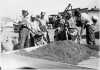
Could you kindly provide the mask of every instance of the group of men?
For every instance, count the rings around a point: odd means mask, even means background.
[[[47,29],[47,23],[48,21],[44,18],[45,16],[45,12],[41,12],[41,14],[36,16],[31,15],[30,17],[29,14],[27,10],[22,10],[22,14],[21,21],[20,19],[17,23],[17,24],[22,27],[19,27],[19,39],[18,48],[22,48],[20,49],[28,47],[34,46],[38,43],[36,43],[38,39],[40,41],[41,38],[43,38],[42,42],[43,40],[45,43],[49,43],[50,42]]]
[[[57,41],[62,40],[60,41],[67,40],[70,38],[70,40],[75,40],[75,38],[79,37],[79,41],[80,41],[82,34],[85,28],[86,30],[86,41],[88,45],[95,46],[95,24],[97,23],[98,17],[94,16],[91,17],[88,13],[82,13],[78,10],[77,9],[73,12],[75,13],[70,13],[71,15],[68,19],[68,15],[65,17],[60,14],[58,14],[57,21],[57,26],[55,30],[54,40]],[[19,26],[15,27],[15,33],[16,31],[16,27],[18,30],[18,32],[17,32],[19,35],[17,48],[22,49],[27,47],[31,47],[40,44],[37,42],[41,41],[43,45],[45,42],[45,44],[50,43],[50,39],[48,34],[48,30],[47,27],[48,29],[47,23],[48,25],[49,21],[48,19],[50,18],[46,19],[45,18],[45,12],[41,12],[40,15],[32,16],[33,15],[29,16],[29,14],[27,10],[22,10],[22,16],[20,20],[18,20],[17,24],[15,24]],[[82,28],[78,31],[77,27]],[[73,24],[69,21],[71,19],[72,22],[73,19]],[[76,25],[76,27],[72,27],[75,25]]]
[[[84,29],[86,29],[86,42],[87,44],[92,46],[92,49],[94,47],[96,43],[95,42],[95,29],[96,31],[95,26],[98,20],[98,17],[96,16],[91,16],[87,13],[80,13],[80,11],[76,10],[75,13],[75,15],[74,15],[76,19],[76,25],[79,27],[81,27],[80,37],[82,34]]]
[[[98,18],[95,16],[91,16],[87,13],[82,13],[78,10],[77,9],[74,11],[74,15],[73,13],[69,13],[73,15],[70,17],[72,17],[74,18],[70,18],[70,19],[74,20],[73,24],[66,22],[64,18],[59,13],[58,15],[57,26],[58,24],[56,31],[55,29],[55,34],[54,38],[57,42],[59,39],[66,40],[67,40],[68,37],[69,39],[68,33],[68,31],[70,35],[71,34],[71,30],[75,35],[75,28],[76,30],[76,35],[79,35],[79,39],[81,39],[82,34],[85,28],[86,30],[86,40],[87,44],[92,45],[94,46],[95,44],[95,33],[94,35],[95,31],[95,25],[97,22]],[[50,41],[47,28],[47,21],[49,24],[49,20],[48,22],[45,18],[44,20],[45,12],[41,12],[40,17],[38,14],[36,17],[32,16],[31,15],[30,20],[27,20],[28,17],[26,17],[30,14],[25,10],[22,10],[22,20],[20,21],[22,25],[23,23],[24,25],[24,26],[28,27],[29,30],[28,31],[26,29],[25,31],[21,30],[22,32],[19,33],[20,39],[19,37],[20,41],[19,39],[20,47],[24,46],[22,47],[24,47],[26,39],[29,34],[30,30],[33,37],[34,36],[33,34],[37,35],[41,34],[39,35],[43,34],[44,38],[44,39],[48,44]],[[80,28],[81,28],[78,33],[77,29],[78,31],[78,29],[74,27],[73,26],[75,25]],[[73,41],[74,36],[72,39]],[[66,21],[69,21],[69,19],[68,20]],[[25,33],[26,30],[27,32]],[[37,22],[38,20],[38,24]],[[67,34],[66,32],[67,30]],[[35,23],[32,23],[33,22]],[[59,38],[56,38],[57,37]]]
[[[71,38],[71,40],[75,40],[75,36],[79,41],[76,42],[80,43],[80,42],[82,38],[81,38],[83,34],[85,29],[86,29],[86,43],[89,45],[94,47],[96,43],[95,42],[95,29],[96,31],[95,26],[98,20],[98,17],[93,15],[91,17],[88,13],[88,12],[83,13],[78,10],[80,9],[76,9],[72,14],[72,12],[68,12],[72,15],[71,16],[68,20],[67,18],[67,23],[65,20],[64,22],[63,19],[66,20],[66,18],[64,18],[60,17],[60,21],[61,21],[63,22],[57,22],[63,24],[63,27],[61,24],[59,29],[59,25],[57,28],[55,32],[55,38],[56,40],[60,39],[61,40],[65,40],[69,39],[70,36]],[[69,21],[70,19],[71,21],[72,22]]]

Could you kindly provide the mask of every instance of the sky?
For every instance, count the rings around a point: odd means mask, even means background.
[[[74,8],[78,7],[82,8],[87,7],[94,7],[92,6],[97,5],[97,3],[100,3],[100,0],[0,0],[0,17],[16,17],[20,15],[21,15],[21,10],[24,9],[28,10],[29,12],[33,14],[33,15],[38,14],[41,12],[39,11],[44,11],[48,13],[49,14],[53,14],[54,12],[54,14],[58,12],[63,11],[68,4],[69,3],[71,3],[73,7]],[[99,1],[99,2],[96,2],[98,1]]]

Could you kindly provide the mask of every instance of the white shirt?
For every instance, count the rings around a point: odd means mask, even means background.
[[[25,18],[21,16],[19,19],[20,22],[22,22],[18,24],[24,24],[29,28],[31,29],[31,25],[32,27],[31,22],[29,16],[25,17]]]
[[[38,33],[36,32],[41,31],[39,26],[39,22],[35,20],[33,21],[35,22],[31,22],[31,28],[33,32]]]
[[[43,19],[40,19],[40,20],[42,24],[42,25],[46,26],[46,23],[49,22],[48,16],[46,14]]]
[[[88,21],[87,24],[92,25],[93,23],[90,16],[89,15],[85,13],[81,13],[81,20],[86,21]]]
[[[75,28],[76,26],[75,17],[72,17],[68,20],[69,24],[70,29],[71,28]]]

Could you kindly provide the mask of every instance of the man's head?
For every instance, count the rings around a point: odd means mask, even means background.
[[[26,10],[22,10],[22,16],[25,17],[29,15],[28,11]]]
[[[62,18],[61,14],[58,14],[57,18],[59,19],[63,19]]]
[[[41,14],[41,18],[44,18],[45,14],[45,12],[41,12],[40,16]]]
[[[33,22],[36,18],[36,16],[35,18],[32,14],[30,17],[30,21]]]
[[[76,17],[80,17],[80,13],[79,9],[76,9],[74,12],[74,16]]]

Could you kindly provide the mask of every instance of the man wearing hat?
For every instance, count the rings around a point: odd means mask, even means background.
[[[21,48],[21,49],[26,47],[30,47],[29,46],[30,32],[29,30],[31,27],[30,20],[28,16],[29,14],[27,10],[22,10],[22,15],[21,19],[19,23],[22,27],[19,33],[19,48]]]

